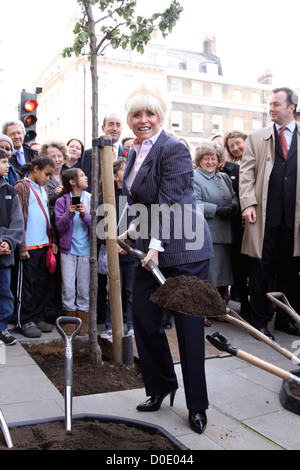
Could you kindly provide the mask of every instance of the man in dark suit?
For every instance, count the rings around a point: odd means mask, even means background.
[[[122,121],[116,114],[112,114],[105,117],[101,128],[104,134],[111,136],[113,145],[112,152],[113,152],[112,157],[114,159],[120,157],[127,157],[129,149],[126,148],[120,145],[119,141],[122,131]],[[88,178],[88,184],[87,191],[91,192],[91,179],[92,157],[92,149],[87,149],[83,154],[81,163],[81,167],[85,174]],[[101,162],[99,161],[99,180],[101,175]]]
[[[19,170],[23,164],[31,161],[39,153],[35,150],[30,148],[24,141],[26,131],[23,122],[19,120],[14,121],[7,121],[3,124],[2,133],[8,136],[12,140],[14,148],[13,154],[10,158],[10,162],[14,167],[18,174],[20,174]]]
[[[242,213],[246,223],[242,249],[242,253],[251,256],[250,281],[250,321],[254,326],[273,339],[273,335],[268,331],[267,326],[271,318],[270,309],[267,302],[266,294],[270,289],[271,280],[276,280],[276,290],[284,293],[295,310],[300,314],[300,208],[300,126],[294,121],[298,101],[298,97],[289,88],[278,88],[273,91],[270,103],[270,116],[274,124],[267,128],[260,129],[251,133],[247,139],[240,169],[240,198]],[[300,330],[286,313],[277,308],[277,312],[274,325],[275,329],[296,336],[300,336]]]

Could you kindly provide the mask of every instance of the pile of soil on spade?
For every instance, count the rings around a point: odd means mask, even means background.
[[[90,359],[88,352],[73,352],[73,381],[72,390],[73,396],[80,396],[101,393],[105,393],[140,388],[144,388],[144,384],[141,373],[139,364],[135,363],[131,368],[123,364],[114,362],[107,357],[103,355],[102,360],[102,364],[93,364]],[[64,353],[57,352],[52,354],[32,353],[31,356],[48,378],[62,394],[64,393],[65,377]]]
[[[194,276],[180,276],[176,277],[171,277],[166,280],[165,283],[158,288],[155,293],[151,295],[150,300],[162,307],[181,312],[197,316],[201,316],[210,318],[222,316],[226,314],[226,303],[216,288],[204,280],[200,280]]]
[[[167,438],[161,434],[153,432],[148,432],[126,424],[113,422],[105,423],[96,419],[93,421],[72,420],[72,431],[65,431],[64,422],[59,421],[11,428],[10,433],[13,447],[10,449],[5,445],[4,437],[0,434],[0,450],[173,450],[177,447]]]

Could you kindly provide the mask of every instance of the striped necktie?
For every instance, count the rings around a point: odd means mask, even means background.
[[[112,146],[112,159],[114,162],[117,158],[116,150],[114,146]]]

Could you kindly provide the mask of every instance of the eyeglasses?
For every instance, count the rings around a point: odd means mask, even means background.
[[[212,162],[214,163],[218,161],[218,158],[216,157],[204,157],[203,156],[202,161],[207,162],[211,161]]]

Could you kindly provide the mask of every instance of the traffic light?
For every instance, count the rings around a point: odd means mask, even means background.
[[[29,93],[24,90],[21,93],[21,100],[19,114],[19,118],[23,123],[25,127],[25,136],[24,141],[25,143],[34,140],[37,135],[36,131],[37,113],[38,102],[37,101],[37,93]]]

